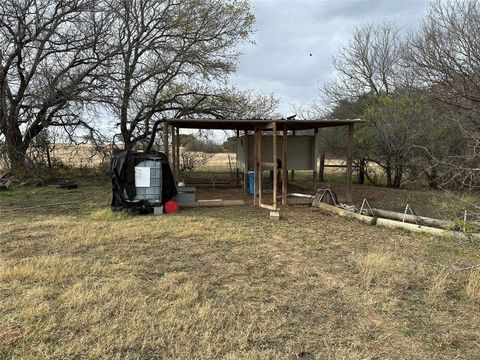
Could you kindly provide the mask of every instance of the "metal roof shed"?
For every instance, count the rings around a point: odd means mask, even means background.
[[[175,118],[167,120],[164,124],[164,151],[168,157],[168,136],[170,127],[172,135],[172,162],[175,178],[179,178],[179,128],[198,129],[236,130],[238,135],[240,131],[249,132],[254,131],[254,161],[255,181],[254,206],[277,210],[277,182],[278,165],[277,161],[265,162],[261,160],[262,132],[271,132],[273,145],[273,159],[277,159],[277,141],[278,133],[282,132],[282,164],[287,164],[288,130],[306,130],[313,129],[315,133],[315,144],[318,140],[318,129],[322,128],[344,126],[348,128],[347,147],[346,199],[348,203],[352,203],[352,153],[354,124],[364,122],[360,119],[315,119],[307,120],[285,119],[180,119]],[[273,189],[272,206],[262,203],[262,177],[257,175],[266,167],[273,170]],[[282,186],[282,205],[287,205],[287,182],[286,165],[283,165],[281,170]],[[247,195],[247,176],[245,167],[243,185],[245,198]],[[317,170],[315,161],[314,176],[314,189],[316,186],[316,178]],[[318,158],[316,145],[314,159]]]

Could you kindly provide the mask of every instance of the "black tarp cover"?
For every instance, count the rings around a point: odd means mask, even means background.
[[[135,166],[140,162],[151,159],[160,160],[162,164],[162,205],[166,202],[174,198],[177,193],[175,182],[172,172],[165,154],[156,151],[142,152],[123,150],[125,151],[115,151],[112,157],[111,163],[112,181],[112,196],[111,209],[114,211],[124,211],[137,214],[145,214],[153,212],[153,207],[147,200],[133,201],[136,194],[135,181]]]

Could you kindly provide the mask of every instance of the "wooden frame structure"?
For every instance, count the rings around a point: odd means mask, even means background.
[[[283,119],[169,119],[165,122],[163,136],[164,152],[168,157],[169,151],[169,132],[172,136],[170,160],[173,168],[173,173],[176,179],[180,181],[180,144],[179,137],[181,128],[190,129],[206,129],[235,130],[238,138],[240,131],[244,131],[244,139],[248,142],[248,131],[254,132],[254,164],[255,180],[253,204],[256,206],[273,210],[277,210],[278,206],[277,200],[278,188],[278,156],[277,143],[278,132],[282,131],[281,177],[282,181],[281,194],[281,202],[282,206],[288,205],[287,162],[288,131],[308,130],[313,129],[315,136],[315,144],[312,150],[314,162],[313,179],[313,188],[316,189],[318,171],[317,167],[319,134],[317,129],[342,126],[347,128],[346,191],[346,203],[352,203],[352,173],[353,151],[353,136],[354,124],[364,122],[360,119],[327,120],[323,119],[305,120]],[[273,169],[272,200],[272,205],[262,202],[262,172],[264,168]],[[266,162],[261,159],[262,149],[262,135],[266,133],[271,133],[273,148],[272,162]],[[243,177],[244,198],[248,197],[248,166],[244,166]],[[246,159],[248,156],[248,144],[244,144]]]
[[[254,171],[256,175],[255,177],[254,198],[254,205],[258,205],[260,207],[272,210],[277,210],[277,189],[278,181],[277,177],[278,173],[277,150],[277,131],[276,122],[273,122],[264,126],[255,126],[255,150]],[[273,168],[273,186],[272,205],[269,205],[262,202],[262,173],[263,167]],[[273,153],[272,162],[264,162],[261,157],[262,151],[262,131],[266,127],[271,129],[272,135]],[[285,158],[281,160],[286,162],[286,155]]]

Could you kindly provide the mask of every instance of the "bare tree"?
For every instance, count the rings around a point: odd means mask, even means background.
[[[323,98],[332,103],[347,99],[354,99],[366,93],[370,93],[375,96],[392,94],[395,90],[404,81],[402,64],[402,41],[399,29],[392,23],[385,23],[378,25],[369,24],[355,29],[350,40],[344,44],[340,45],[335,56],[332,60],[336,73],[336,79],[323,88]]]
[[[25,154],[33,139],[46,128],[52,126],[70,127],[83,126],[93,129],[80,115],[82,106],[94,98],[94,92],[100,85],[101,75],[99,71],[110,55],[106,48],[105,33],[109,27],[105,15],[98,11],[95,0],[5,0],[0,3],[0,134],[4,137],[10,165],[14,172],[21,175],[25,168]]]
[[[437,105],[443,109],[442,114],[448,122],[456,122],[458,132],[462,133],[463,141],[458,141],[464,148],[463,155],[459,155],[458,151],[442,156],[429,151],[435,166],[448,166],[451,170],[449,180],[469,187],[479,183],[480,177],[480,161],[479,155],[480,137],[480,58],[480,0],[457,0],[450,2],[435,1],[431,4],[430,11],[419,32],[411,37],[408,48],[407,59],[421,80],[423,86],[429,88],[433,97],[441,103]]]
[[[424,121],[423,105],[425,101],[419,93],[414,96],[381,96],[374,105],[369,106],[364,115],[365,119],[371,122],[375,130],[374,137],[374,146],[369,147],[373,156],[367,159],[371,159],[385,170],[386,180],[387,186],[400,187],[403,177],[405,171],[410,162],[411,152],[412,148],[416,145],[421,137],[420,126]]]
[[[162,116],[193,116],[200,113],[216,116],[222,116],[228,108],[226,104],[232,95],[231,91],[219,91],[217,85],[223,83],[227,75],[234,71],[238,55],[237,45],[248,39],[254,19],[247,1],[221,0],[106,0],[108,8],[114,19],[113,27],[115,35],[111,40],[119,45],[123,51],[116,59],[115,67],[111,73],[106,102],[109,108],[118,119],[118,126],[126,148],[132,148],[136,142],[143,140],[148,136],[152,122]]]
[[[404,67],[403,46],[403,37],[399,29],[392,23],[385,23],[378,25],[366,25],[355,30],[350,41],[340,46],[336,55],[333,59],[333,64],[336,71],[336,79],[325,86],[322,92],[322,99],[332,106],[329,110],[330,116],[339,117],[362,116],[368,121],[356,134],[358,163],[363,167],[372,161],[384,169],[388,186],[400,186],[405,168],[405,162],[416,135],[417,126],[420,120],[418,102],[414,100],[415,94],[410,95],[412,79],[411,73]]]

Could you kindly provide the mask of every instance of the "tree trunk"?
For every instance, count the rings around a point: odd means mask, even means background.
[[[431,172],[425,171],[425,173],[427,177],[429,183],[429,187],[433,189],[437,189],[438,187],[438,175],[435,167],[432,167]]]
[[[390,187],[392,186],[392,171],[391,160],[391,156],[389,155],[387,159],[385,170],[386,172],[387,182],[387,186]]]
[[[5,142],[7,155],[10,168],[12,173],[16,178],[17,176],[21,177],[25,176],[26,165],[26,161],[25,157],[26,149],[23,145],[22,140],[22,134],[18,125],[18,121],[15,117],[10,115],[3,120],[4,124],[3,132],[5,137]]]
[[[12,131],[6,132],[5,137],[5,142],[7,153],[8,160],[11,172],[14,177],[19,178],[23,178],[27,176],[26,154],[26,150],[23,145],[22,140],[21,133],[15,129]]]
[[[132,141],[132,137],[130,133],[128,132],[126,133],[122,133],[122,136],[124,144],[124,150],[132,150],[134,147],[136,142]]]
[[[365,181],[365,159],[363,158],[359,160],[359,171],[358,180],[358,184],[362,184],[363,185]]]
[[[395,169],[395,173],[393,181],[393,187],[399,188],[400,187],[403,176],[403,160],[400,156],[400,158],[396,160]]]

